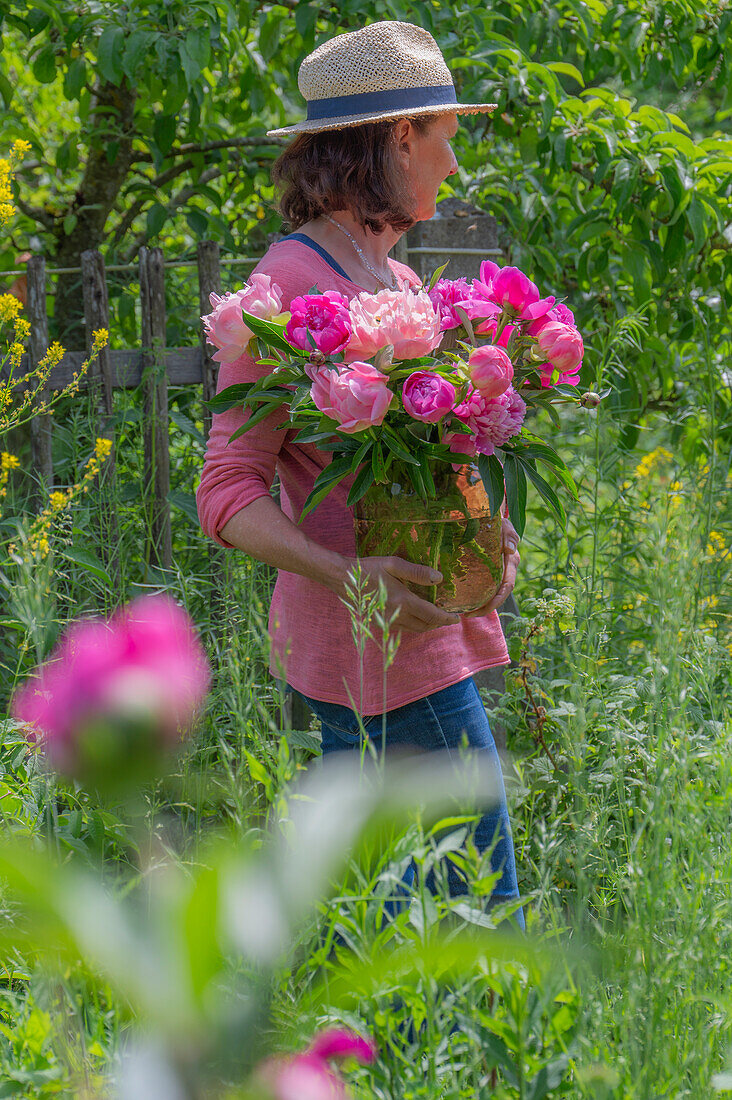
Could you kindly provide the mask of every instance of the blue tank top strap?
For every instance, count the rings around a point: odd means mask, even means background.
[[[306,234],[298,232],[293,232],[282,239],[289,241],[293,240],[302,242],[319,254],[329,265],[336,272],[350,282],[353,282],[344,270],[330,254],[330,253]]]

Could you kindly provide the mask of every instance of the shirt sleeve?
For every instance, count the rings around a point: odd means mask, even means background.
[[[221,538],[219,532],[235,514],[258,498],[269,495],[274,477],[277,459],[287,433],[279,426],[288,418],[285,408],[278,409],[245,434],[230,442],[230,437],[249,415],[239,406],[213,415],[200,481],[196,493],[199,520],[204,533],[224,547],[231,549],[233,545]],[[283,308],[287,308],[294,297],[307,292],[313,286],[313,268],[296,259],[280,260],[268,253],[255,268],[256,272],[269,275],[281,290]],[[271,368],[258,365],[248,353],[231,363],[220,365],[216,392],[234,384],[252,382],[266,375]]]

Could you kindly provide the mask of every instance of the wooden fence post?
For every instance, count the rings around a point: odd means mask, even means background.
[[[46,305],[46,290],[45,257],[32,255],[27,264],[27,315],[31,326],[28,350],[28,368],[30,373],[36,368],[48,349],[49,343],[48,321]],[[53,485],[52,440],[52,417],[44,413],[34,417],[30,422],[31,456],[32,470],[39,482],[33,493],[34,506],[40,510],[44,503],[43,484],[48,491]],[[41,401],[48,396],[49,392],[45,387],[38,395]]]
[[[116,550],[118,546],[118,524],[114,501],[114,490],[116,483],[113,417],[113,386],[108,345],[101,350],[89,369],[88,382],[90,400],[93,411],[95,437],[111,439],[113,447],[101,470],[96,486],[99,502],[99,538],[101,557],[110,575],[119,580],[119,563]],[[109,328],[109,311],[104,258],[99,251],[88,250],[81,253],[81,268],[85,326],[86,356],[91,353],[95,331]]]
[[[198,241],[197,251],[199,290],[199,317],[208,314],[213,310],[210,299],[210,293],[221,294],[220,251],[218,243],[210,240]],[[212,620],[216,634],[220,640],[225,636],[228,618],[226,595],[227,587],[225,581],[226,569],[225,552],[222,548],[209,539],[208,548],[209,571],[212,587]],[[212,421],[212,413],[206,404],[216,393],[218,369],[219,364],[212,358],[212,350],[206,339],[203,323],[198,326],[202,354],[203,434],[207,441]]]
[[[144,436],[144,488],[149,526],[148,560],[151,565],[166,570],[172,568],[171,524],[168,498],[170,483],[168,416],[168,390],[165,363],[166,319],[163,255],[161,248],[149,249],[142,247],[140,251],[140,272]]]

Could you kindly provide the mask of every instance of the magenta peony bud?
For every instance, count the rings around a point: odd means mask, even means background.
[[[582,337],[576,328],[558,321],[552,321],[542,327],[536,338],[538,347],[553,367],[564,373],[572,374],[579,370],[584,352]]]
[[[403,382],[402,399],[405,411],[413,418],[424,422],[435,423],[454,407],[456,394],[455,388],[451,383],[435,373],[427,371],[415,371]]]
[[[468,373],[472,384],[486,398],[498,397],[507,390],[513,378],[513,365],[509,356],[503,348],[488,344],[475,348],[470,354],[468,364]]]

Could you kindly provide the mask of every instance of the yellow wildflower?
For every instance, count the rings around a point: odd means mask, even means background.
[[[707,547],[707,555],[714,556],[717,554],[723,554],[727,549],[724,538],[720,532],[713,530],[709,532],[709,539]]]
[[[14,342],[9,348],[10,359],[12,368],[15,369],[19,368],[22,357],[25,349],[21,343]]]
[[[644,478],[649,476],[655,468],[665,461],[669,462],[673,460],[673,455],[666,449],[662,447],[658,447],[643,458],[636,468],[635,475],[638,478]]]
[[[17,317],[15,324],[15,342],[24,342],[29,338],[31,327],[30,323],[26,318]]]
[[[112,441],[104,438],[97,438],[95,445],[95,457],[101,460],[106,459],[110,454],[112,447]]]
[[[2,452],[0,455],[0,470],[4,471],[19,467],[20,461],[16,455],[6,452]]]
[[[67,495],[60,491],[55,491],[50,494],[50,505],[54,512],[63,509],[67,502]]]
[[[22,310],[22,304],[14,295],[5,293],[0,295],[0,324],[4,324],[14,320]]]

